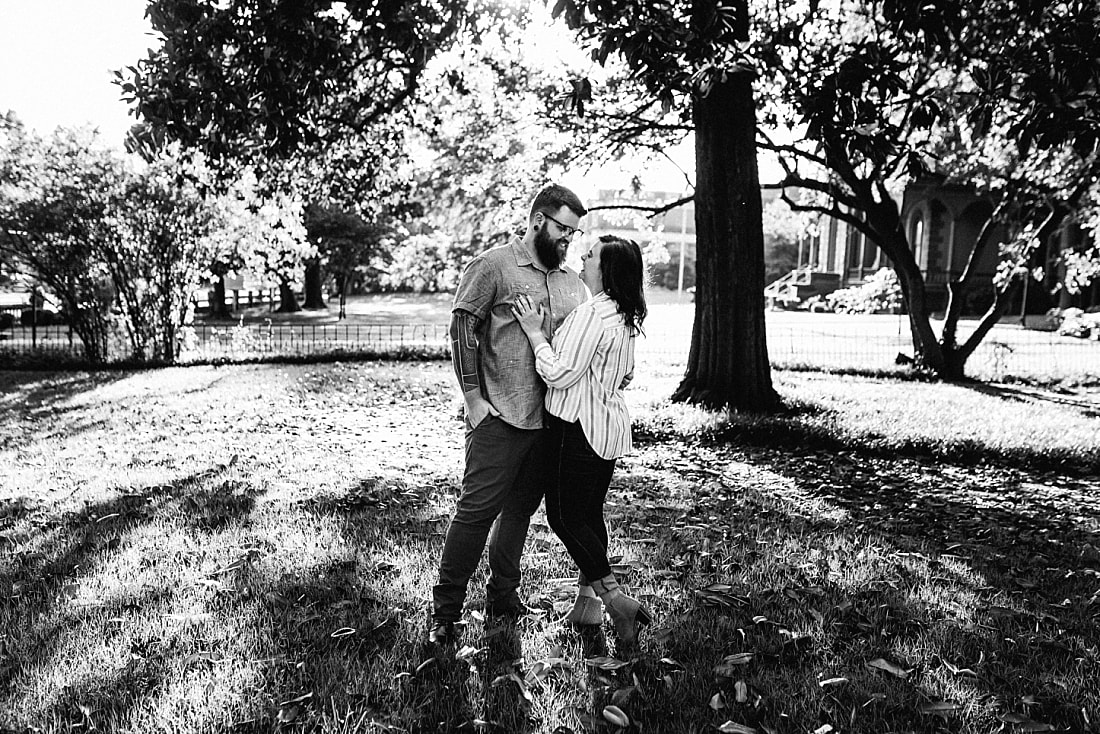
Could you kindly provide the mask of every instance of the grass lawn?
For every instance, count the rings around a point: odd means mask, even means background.
[[[1093,396],[989,386],[969,387],[789,372],[774,375],[790,414],[763,419],[670,406],[661,400],[675,381],[675,367],[650,366],[630,391],[639,445],[616,472],[609,510],[616,571],[658,616],[634,652],[619,650],[612,635],[576,633],[557,622],[571,603],[573,567],[540,515],[528,539],[523,592],[535,613],[515,625],[489,626],[480,612],[484,575],[472,581],[463,643],[452,655],[439,655],[422,645],[430,587],[462,468],[462,434],[447,363],[359,363],[246,365],[89,373],[0,373],[0,731],[479,732],[985,732],[1100,731],[1100,406]]]

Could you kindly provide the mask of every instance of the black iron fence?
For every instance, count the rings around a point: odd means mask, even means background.
[[[198,325],[181,333],[181,361],[241,361],[349,354],[445,356],[450,343],[446,324],[358,323],[296,324],[251,323],[225,326]],[[882,322],[814,319],[813,315],[798,323],[768,323],[768,351],[773,365],[815,368],[885,370],[896,365],[899,355],[912,356],[912,346],[907,330]],[[1100,379],[1100,341],[1061,336],[1053,332],[997,327],[990,333],[967,363],[967,374],[982,379],[1000,380],[1007,377],[1090,380]],[[79,360],[84,352],[79,338],[66,325],[28,327],[17,326],[0,331],[0,366],[19,363],[18,357],[36,356]],[[657,360],[672,365],[686,362],[691,327],[656,321],[638,343],[638,360]],[[112,359],[123,359],[128,355],[125,341],[117,336],[110,349]]]

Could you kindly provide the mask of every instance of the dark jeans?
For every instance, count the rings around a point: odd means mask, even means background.
[[[586,438],[579,422],[569,423],[549,415],[550,450],[557,455],[554,479],[546,489],[546,510],[550,527],[561,540],[586,580],[598,580],[611,574],[607,553],[608,536],[603,513],[604,503],[616,461],[603,459],[593,451]]]
[[[433,619],[438,622],[459,621],[466,596],[468,583],[476,569],[488,537],[490,575],[487,586],[487,604],[506,603],[516,594],[520,581],[520,561],[531,517],[542,501],[550,471],[546,429],[530,430],[518,429],[490,414],[474,429],[466,428],[465,471],[458,506],[448,529],[440,564],[438,584],[433,587]]]

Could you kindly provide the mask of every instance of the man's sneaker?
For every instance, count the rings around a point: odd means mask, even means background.
[[[457,642],[458,632],[453,622],[433,622],[428,637],[428,643],[440,646],[452,646]]]

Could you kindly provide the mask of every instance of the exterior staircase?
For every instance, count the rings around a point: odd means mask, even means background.
[[[791,308],[814,296],[823,296],[840,288],[840,274],[818,271],[809,266],[805,266],[793,270],[767,286],[764,290],[765,299],[769,308],[781,307]]]

